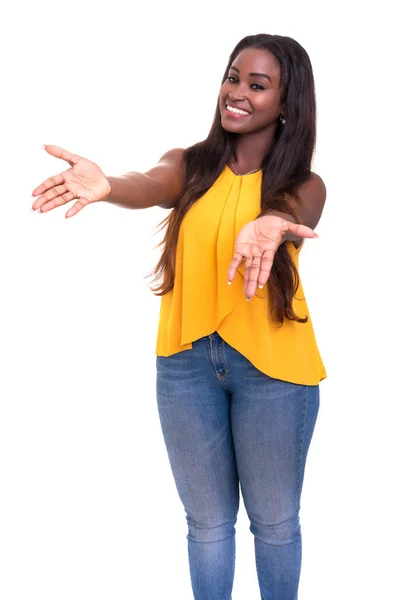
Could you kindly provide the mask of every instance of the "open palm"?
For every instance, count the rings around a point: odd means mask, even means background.
[[[69,163],[71,168],[47,179],[33,190],[32,196],[38,196],[32,206],[33,211],[40,208],[40,212],[47,212],[74,199],[79,199],[67,212],[65,216],[70,217],[78,213],[82,208],[91,203],[105,199],[111,193],[111,187],[108,179],[97,164],[87,159],[54,145],[48,145],[44,147],[48,153]]]
[[[228,282],[232,281],[240,264],[245,258],[244,293],[248,299],[254,296],[257,286],[262,287],[267,283],[272,268],[274,257],[285,235],[289,232],[295,235],[306,238],[314,238],[319,237],[312,229],[304,225],[296,224],[274,215],[266,215],[248,223],[240,230],[236,239],[233,257],[228,270]]]

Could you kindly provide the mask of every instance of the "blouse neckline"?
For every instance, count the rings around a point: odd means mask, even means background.
[[[250,173],[239,175],[235,173],[234,172],[228,164],[226,164],[225,168],[229,171],[232,176],[236,178],[250,177],[259,175],[262,170],[263,169],[260,169],[256,171]]]

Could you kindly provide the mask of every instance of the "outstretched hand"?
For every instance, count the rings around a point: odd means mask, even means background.
[[[77,199],[73,206],[66,212],[65,217],[72,217],[89,204],[107,198],[111,191],[110,182],[97,164],[85,158],[75,154],[55,145],[46,145],[45,149],[48,153],[69,163],[70,168],[47,179],[33,190],[32,196],[40,196],[33,201],[32,210],[38,210],[43,213],[65,204],[72,200]]]
[[[257,285],[261,288],[265,285],[269,278],[275,255],[285,235],[289,232],[302,238],[317,238],[318,236],[312,229],[304,225],[293,223],[275,215],[268,214],[246,224],[240,231],[235,242],[234,254],[228,270],[228,285],[232,282],[237,270],[244,258],[245,260],[244,289],[245,296],[248,300],[255,295]]]

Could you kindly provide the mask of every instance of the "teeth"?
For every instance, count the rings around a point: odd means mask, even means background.
[[[247,111],[245,111],[229,106],[231,105],[227,105],[226,107],[228,111],[235,113],[244,115],[248,115],[251,114]]]

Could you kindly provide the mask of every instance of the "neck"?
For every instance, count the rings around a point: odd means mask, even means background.
[[[266,154],[274,143],[276,124],[270,127],[256,132],[245,134],[237,134],[235,150],[231,158],[231,162],[239,173],[244,173],[261,168],[263,159]]]

